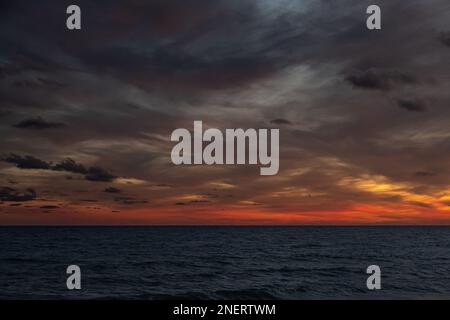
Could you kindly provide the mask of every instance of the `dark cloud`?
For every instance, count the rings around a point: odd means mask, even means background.
[[[420,177],[432,177],[436,175],[436,173],[435,172],[423,171],[417,171],[419,172],[415,172],[415,176]]]
[[[352,84],[355,87],[371,90],[390,90],[393,86],[397,85],[408,84],[412,84],[416,83],[416,79],[412,75],[396,70],[391,70],[369,69],[370,70],[356,72],[347,76],[346,76],[345,80]]]
[[[73,159],[68,158],[52,166],[52,170],[59,171],[65,171],[75,173],[83,174],[87,174],[88,170],[81,164],[76,163]]]
[[[21,121],[13,126],[17,128],[28,129],[39,129],[37,130],[56,128],[60,128],[65,126],[65,124],[56,122],[51,122],[47,121],[40,117],[29,119],[28,119]]]
[[[412,201],[408,202],[408,203],[414,206],[416,206],[424,208],[430,209],[434,208],[434,206],[430,204],[425,203],[416,201]]]
[[[140,204],[144,204],[149,203],[147,202],[149,201],[145,200],[136,199],[132,197],[117,197],[113,199],[115,200],[114,201],[122,204],[129,205]]]
[[[73,159],[68,158],[60,162],[55,165],[52,164],[29,155],[25,156],[22,156],[14,154],[7,155],[2,160],[9,163],[14,163],[18,168],[25,169],[38,169],[58,171],[65,171],[75,173],[83,174],[86,180],[93,181],[105,182],[109,182],[113,181],[117,177],[109,172],[107,170],[97,166],[90,167],[87,169],[81,164],[76,163]]]
[[[29,155],[23,156],[18,155],[14,154],[11,154],[3,158],[3,161],[10,163],[12,163],[16,165],[16,167],[23,169],[50,169],[51,164],[44,161]]]
[[[56,209],[60,208],[59,206],[51,205],[46,205],[39,207],[42,209]]]
[[[264,56],[230,56],[226,55],[208,58],[203,55],[194,55],[187,53],[185,48],[180,47],[168,48],[163,46],[156,49],[151,53],[142,53],[122,48],[107,48],[87,53],[83,57],[88,63],[95,64],[96,68],[106,69],[118,77],[125,77],[133,83],[142,87],[164,88],[164,90],[211,90],[238,87],[267,77],[277,71],[276,62]]]
[[[86,180],[92,181],[105,182],[110,182],[112,181],[117,177],[115,176],[104,169],[99,167],[90,167],[88,170],[87,174],[85,176]]]
[[[121,190],[117,188],[113,187],[108,187],[104,189],[104,192],[109,193],[121,193]]]
[[[212,202],[208,200],[192,200],[188,203],[193,204],[206,204]]]
[[[175,205],[178,206],[188,206],[193,205],[206,205],[212,202],[208,200],[190,200],[190,201],[186,203],[187,202],[176,202]]]
[[[106,170],[97,166],[87,168],[83,165],[76,162],[72,159],[68,158],[64,160],[51,167],[52,170],[59,171],[64,171],[81,174],[85,175],[85,179],[90,181],[109,182],[113,181],[117,177]]]
[[[165,91],[191,90],[196,91],[236,88],[270,77],[299,59],[291,54],[296,51],[303,53],[305,47],[315,40],[302,27],[295,29],[295,20],[299,21],[304,15],[295,11],[287,17],[276,11],[268,15],[256,1],[171,1],[154,0],[148,3],[133,1],[121,3],[115,1],[101,5],[87,1],[80,1],[79,5],[84,8],[83,23],[90,26],[90,32],[73,33],[70,42],[67,37],[67,31],[60,27],[59,13],[65,11],[64,4],[46,0],[38,6],[20,1],[11,7],[11,15],[20,14],[28,19],[7,22],[13,25],[19,34],[34,28],[42,52],[23,49],[24,45],[11,35],[5,35],[11,43],[11,48],[17,49],[36,69],[57,71],[69,68],[61,65],[60,55],[68,55],[81,63],[69,67],[104,74],[109,74],[145,88],[161,88]],[[45,11],[49,19],[38,27],[28,22],[37,18],[36,11]],[[30,69],[30,64],[18,63],[19,70]],[[26,85],[35,83],[29,80],[21,82]],[[59,47],[58,53],[54,53],[54,45]]]
[[[28,188],[25,192],[21,192],[9,187],[0,187],[0,201],[3,201],[8,202],[6,201],[14,202],[31,201],[35,199],[36,197],[36,193],[34,189]]]
[[[439,38],[440,42],[446,46],[450,47],[450,32],[442,32],[441,34],[440,32]]]
[[[397,99],[397,103],[399,107],[408,111],[417,112],[421,112],[426,111],[426,107],[424,103],[420,101],[416,100],[399,99],[398,101]]]
[[[270,121],[271,124],[282,125],[290,125],[293,123],[290,121],[286,119],[278,118],[276,119],[274,119]]]

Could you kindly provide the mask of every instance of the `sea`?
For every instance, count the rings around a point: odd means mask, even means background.
[[[131,227],[0,227],[0,299],[137,299],[142,300],[197,299],[269,300],[276,299],[450,299],[450,227],[397,227],[391,226],[355,227],[271,226],[217,226]],[[69,276],[66,272],[69,265],[78,265],[81,273],[81,290],[67,290],[66,281]],[[379,266],[381,290],[369,290],[366,283],[369,276],[366,269],[372,265]]]

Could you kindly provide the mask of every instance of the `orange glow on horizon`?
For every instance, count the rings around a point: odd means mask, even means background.
[[[258,208],[252,209],[238,208],[228,208],[220,209],[207,206],[200,208],[191,208],[181,209],[177,208],[127,209],[116,213],[108,209],[89,210],[83,209],[64,209],[39,213],[31,211],[22,211],[18,208],[12,208],[6,212],[2,212],[2,225],[376,225],[443,224],[450,224],[450,216],[448,211],[441,211],[437,209],[418,208],[405,204],[385,205],[363,204],[356,204],[345,210],[323,210],[298,212],[294,211],[280,211]]]

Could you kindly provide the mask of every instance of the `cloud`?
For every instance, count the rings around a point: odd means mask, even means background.
[[[431,177],[436,175],[436,173],[435,172],[423,171],[417,171],[419,172],[415,172],[415,176],[420,177]]]
[[[23,169],[38,169],[58,171],[65,171],[74,173],[83,174],[86,180],[93,181],[105,182],[109,182],[113,181],[117,177],[109,172],[107,170],[97,166],[90,167],[87,169],[81,164],[76,163],[73,159],[68,158],[60,162],[55,165],[52,164],[29,155],[25,156],[20,156],[15,154],[11,154],[3,158],[3,161],[16,164],[17,167]]]
[[[398,101],[397,99],[397,103],[399,107],[408,111],[415,112],[422,112],[426,111],[426,107],[424,103],[420,101],[414,100],[399,99]]]
[[[3,161],[10,163],[12,163],[16,165],[16,167],[23,169],[44,169],[46,170],[50,169],[50,164],[44,161],[29,155],[24,156],[20,156],[15,154],[10,154],[10,155],[3,158]]]
[[[439,36],[439,39],[442,44],[446,46],[450,47],[450,32],[441,32]]]
[[[75,173],[83,174],[87,174],[88,170],[84,167],[84,165],[76,163],[73,159],[68,158],[56,164],[52,167],[52,170],[59,171],[65,171]]]
[[[276,119],[274,119],[270,121],[271,124],[282,125],[290,125],[293,123],[290,121],[286,119],[278,118]]]
[[[30,188],[26,189],[26,191],[24,192],[20,192],[12,188],[8,187],[1,187],[0,190],[0,201],[3,201],[8,202],[6,201],[14,202],[31,201],[35,199],[36,197],[36,193],[34,189]]]
[[[414,77],[410,75],[400,71],[396,70],[391,70],[369,69],[370,70],[360,71],[356,72],[347,76],[346,76],[345,80],[352,84],[355,87],[371,90],[390,90],[393,86],[397,85],[406,84],[414,84],[416,81]]]
[[[86,180],[93,181],[105,182],[109,182],[113,181],[116,177],[104,169],[99,167],[90,167],[86,175],[85,176]]]
[[[39,207],[42,209],[56,209],[60,208],[59,206],[51,205],[46,205]]]
[[[65,126],[66,125],[62,123],[52,122],[47,121],[40,117],[29,119],[28,119],[21,121],[18,123],[14,125],[14,127],[24,129],[36,129],[38,130],[56,128],[60,128]]]
[[[409,201],[408,203],[414,206],[417,206],[429,209],[431,209],[435,207],[431,204],[421,202],[417,201]]]
[[[117,177],[106,170],[97,166],[87,168],[83,165],[76,162],[72,159],[68,158],[53,166],[51,169],[57,171],[64,171],[81,174],[85,175],[85,179],[90,181],[109,182],[113,181]]]
[[[132,197],[116,197],[115,199],[114,197],[114,201],[123,204],[128,205],[141,204],[145,204],[149,202],[146,200],[142,200],[136,199]]]
[[[113,187],[108,187],[104,189],[104,192],[107,193],[121,193],[121,190],[117,188]]]
[[[192,200],[188,203],[195,204],[206,204],[212,202],[208,200]]]

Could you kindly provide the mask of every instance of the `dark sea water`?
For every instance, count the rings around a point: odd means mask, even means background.
[[[0,227],[0,299],[249,299],[450,299],[450,228],[446,227],[47,227]],[[71,264],[79,264],[82,274],[82,291],[70,291],[66,289],[66,267]],[[379,265],[382,271],[382,290],[370,291],[366,288],[366,267],[373,264]]]

